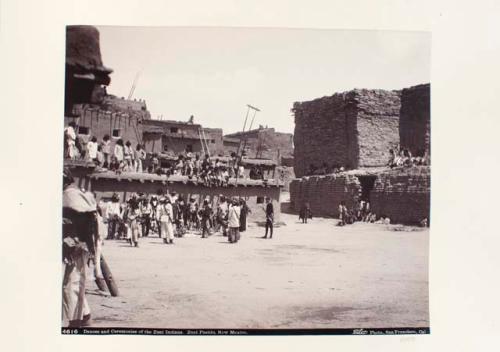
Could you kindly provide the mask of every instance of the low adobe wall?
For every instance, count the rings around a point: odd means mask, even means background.
[[[407,168],[389,169],[371,174],[371,176],[376,177],[372,190],[368,192],[372,212],[378,216],[388,216],[392,223],[411,224],[418,224],[424,218],[430,218],[430,168],[425,166]],[[351,174],[337,174],[335,175],[305,177],[293,180],[290,184],[290,206],[293,211],[298,212],[304,203],[309,202],[314,216],[329,216],[338,217],[338,205],[343,199],[350,210],[361,197],[362,187],[357,175]],[[364,176],[360,170],[359,177]]]
[[[290,198],[291,208],[297,213],[305,202],[309,202],[313,216],[328,216],[339,217],[338,206],[342,200],[346,202],[347,207],[351,208],[359,198],[361,190],[361,186],[357,177],[353,175],[343,174],[333,174],[333,175],[305,177],[301,179],[296,179],[290,182]]]
[[[385,215],[389,217],[392,223],[417,224],[424,218],[430,218],[430,167],[413,167],[404,169],[392,170],[379,174],[375,182],[374,187],[370,194],[371,206],[372,211],[379,216]]]
[[[194,197],[200,200],[207,198],[214,204],[221,194],[227,197],[240,197],[245,199],[251,211],[249,218],[250,221],[265,221],[265,206],[264,197],[270,197],[274,206],[275,220],[279,222],[280,216],[280,187],[272,187],[252,186],[244,187],[240,186],[236,187],[207,187],[187,183],[177,182],[156,182],[132,180],[130,181],[124,176],[121,180],[101,178],[97,179],[91,178],[91,191],[95,193],[98,201],[102,198],[109,199],[116,192],[122,201],[127,200],[132,194],[140,192],[151,195],[156,194],[160,190],[164,192],[174,192],[183,196],[184,200]]]

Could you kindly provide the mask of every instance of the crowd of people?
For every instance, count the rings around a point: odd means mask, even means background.
[[[118,174],[123,172],[150,173],[169,176],[174,175],[186,176],[190,179],[194,178],[198,181],[202,181],[207,186],[220,186],[227,185],[230,178],[246,179],[245,168],[240,158],[233,152],[229,159],[216,157],[211,157],[207,154],[203,156],[189,152],[172,157],[166,158],[158,153],[147,153],[143,145],[138,143],[134,147],[131,142],[118,139],[112,148],[110,135],[105,135],[100,142],[94,137],[90,137],[86,143],[76,132],[77,126],[72,121],[65,130],[65,158],[76,160],[84,160],[92,162],[98,167],[113,171]],[[256,164],[250,168],[249,179],[264,180],[264,172],[262,166]]]
[[[130,141],[124,142],[121,138],[116,140],[114,147],[111,146],[111,137],[106,134],[99,143],[96,137],[90,137],[86,143],[76,132],[77,127],[74,122],[70,122],[64,131],[64,142],[65,158],[73,160],[84,160],[94,162],[96,166],[106,168],[118,172],[143,172],[147,154],[141,144],[136,144],[135,148]]]
[[[339,221],[338,225],[343,226],[348,224],[352,224],[360,221],[373,223],[377,221],[377,216],[371,212],[370,205],[369,201],[361,199],[354,203],[354,205],[350,210],[346,205],[346,201],[341,201],[338,207],[339,217]],[[390,219],[384,216],[381,216],[381,219],[386,219],[385,222],[390,223]]]
[[[174,244],[174,237],[183,237],[187,231],[200,234],[202,239],[220,231],[232,243],[238,242],[241,232],[246,231],[247,217],[251,211],[243,198],[236,198],[228,199],[220,194],[216,204],[212,204],[208,198],[199,202],[194,196],[186,200],[181,196],[174,193],[150,195],[134,194],[127,202],[121,203],[115,193],[109,202],[100,202],[98,206],[108,229],[107,239],[125,239],[132,245],[138,247],[140,238],[155,234],[167,244]]]
[[[397,145],[396,147],[389,149],[389,159],[387,164],[390,168],[407,166],[406,167],[414,166],[430,165],[430,158],[428,152],[421,151],[420,149],[414,157],[409,149]],[[326,175],[339,173],[350,169],[350,166],[345,167],[338,164],[329,164],[325,162],[318,167],[313,163],[311,163],[307,171],[307,175]]]
[[[399,145],[393,149],[389,149],[389,159],[387,165],[391,168],[404,166],[409,167],[413,166],[428,165],[430,164],[428,152],[418,151],[417,156],[412,156],[412,154],[408,148],[404,148]]]

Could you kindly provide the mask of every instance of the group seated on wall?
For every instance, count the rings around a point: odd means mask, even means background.
[[[387,165],[392,168],[402,166],[415,166],[430,165],[430,159],[428,153],[421,150],[420,149],[414,157],[409,149],[401,147],[399,145],[394,148],[389,150],[389,160]]]
[[[134,148],[130,141],[117,140],[112,151],[110,137],[106,134],[100,144],[94,136],[86,144],[75,132],[76,125],[72,122],[65,130],[65,158],[73,160],[84,160],[94,163],[98,169],[107,169],[119,174],[125,172],[148,173],[167,176],[174,175],[186,176],[190,179],[201,181],[207,186],[223,186],[228,184],[230,178],[246,179],[245,168],[242,159],[233,152],[230,157],[210,157],[208,154],[202,157],[198,154],[187,152],[182,154],[166,153],[147,153],[142,145],[138,143]],[[261,165],[251,165],[249,174],[249,178],[253,180],[264,180],[264,171]]]

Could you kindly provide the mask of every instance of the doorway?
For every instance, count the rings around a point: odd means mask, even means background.
[[[375,180],[376,180],[376,176],[357,176],[358,179],[361,185],[361,191],[360,200],[365,201],[370,201],[370,194],[374,186]]]

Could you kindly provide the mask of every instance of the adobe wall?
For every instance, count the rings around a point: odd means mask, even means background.
[[[91,179],[91,191],[95,193],[98,201],[102,198],[110,198],[116,192],[119,196],[121,201],[125,201],[134,193],[142,192],[146,194],[157,194],[158,190],[173,192],[182,195],[186,200],[192,196],[198,199],[205,199],[207,196],[211,202],[215,202],[220,194],[230,197],[240,197],[245,198],[252,212],[248,218],[252,221],[265,221],[265,203],[257,203],[257,197],[270,197],[273,203],[276,221],[279,221],[280,215],[280,188],[278,187],[205,187],[177,182],[168,183],[164,185],[162,183],[146,181],[142,182],[133,180],[129,182],[124,175],[123,180],[103,179]]]
[[[430,84],[424,84],[404,89],[403,88],[401,99],[400,122],[399,130],[401,146],[410,150],[413,155],[423,154],[426,151],[430,153]]]
[[[306,175],[310,164],[314,164],[319,167],[324,162],[330,164],[347,165],[349,161],[348,151],[347,118],[350,114],[355,115],[354,105],[350,104],[346,93],[342,93],[327,97],[320,98],[306,102],[295,102],[292,110],[295,116],[294,147],[294,167],[296,176],[299,177]]]
[[[304,203],[309,202],[313,216],[328,216],[339,217],[338,206],[341,201],[345,201],[348,208],[353,206],[360,196],[361,186],[356,176],[343,174],[334,174],[323,176],[313,176],[292,180],[289,185],[290,191],[290,199],[291,207],[297,214]]]
[[[65,127],[72,121],[76,123],[77,125],[90,128],[90,135],[79,135],[83,140],[88,141],[90,137],[95,136],[100,143],[104,135],[108,134],[111,138],[111,144],[113,148],[115,143],[120,138],[125,142],[129,140],[134,148],[142,139],[142,125],[139,118],[127,114],[105,111],[98,108],[89,108],[81,105],[77,105],[74,110],[80,117],[65,117]],[[112,136],[113,129],[120,129],[120,137],[113,137]]]
[[[211,156],[220,155],[224,155],[223,136],[223,130],[220,128],[204,128],[203,129],[207,142],[210,153]]]
[[[401,105],[400,91],[368,90],[360,90],[356,97],[357,101],[357,137],[359,150],[358,161],[356,167],[368,167],[383,166],[387,164],[389,157],[389,150],[398,144],[400,139],[399,134],[399,116]]]
[[[399,129],[400,91],[393,91],[357,89],[349,92],[340,93],[306,102],[295,102],[292,110],[295,116],[294,149],[294,165],[296,176],[301,177],[308,174],[310,164],[320,168],[325,162],[329,166],[343,166],[348,169],[353,169],[366,166],[377,166],[386,165],[388,158],[388,150],[399,142]]]
[[[293,135],[288,133],[276,132],[274,128],[261,128],[248,131],[225,135],[232,139],[240,139],[244,141],[246,137],[246,144],[247,156],[253,158],[255,157],[269,159],[279,162],[282,156],[290,157],[293,156]],[[233,144],[229,142],[225,144],[225,150],[226,154],[230,154],[230,152],[234,150]]]
[[[224,138],[223,141],[223,154],[226,155],[231,155],[233,152],[236,153],[238,152],[239,144],[240,144],[239,141],[235,142],[236,141],[229,140]]]
[[[380,216],[384,215],[389,217],[392,223],[413,224],[418,224],[424,217],[429,219],[430,213],[430,168],[423,166],[393,170],[389,170],[378,175],[370,195],[372,212]]]
[[[108,110],[110,111],[127,113],[130,115],[137,115],[144,119],[150,119],[151,117],[144,100],[130,99],[120,98],[113,95],[105,95],[103,100],[102,105],[103,110]]]
[[[200,141],[195,139],[187,138],[179,138],[175,137],[163,136],[159,134],[155,134],[143,133],[143,140],[145,147],[146,152],[151,153],[159,153],[164,151],[163,146],[166,145],[168,149],[168,151],[177,154],[185,153],[188,145],[191,146],[194,154],[202,154],[202,150]]]

